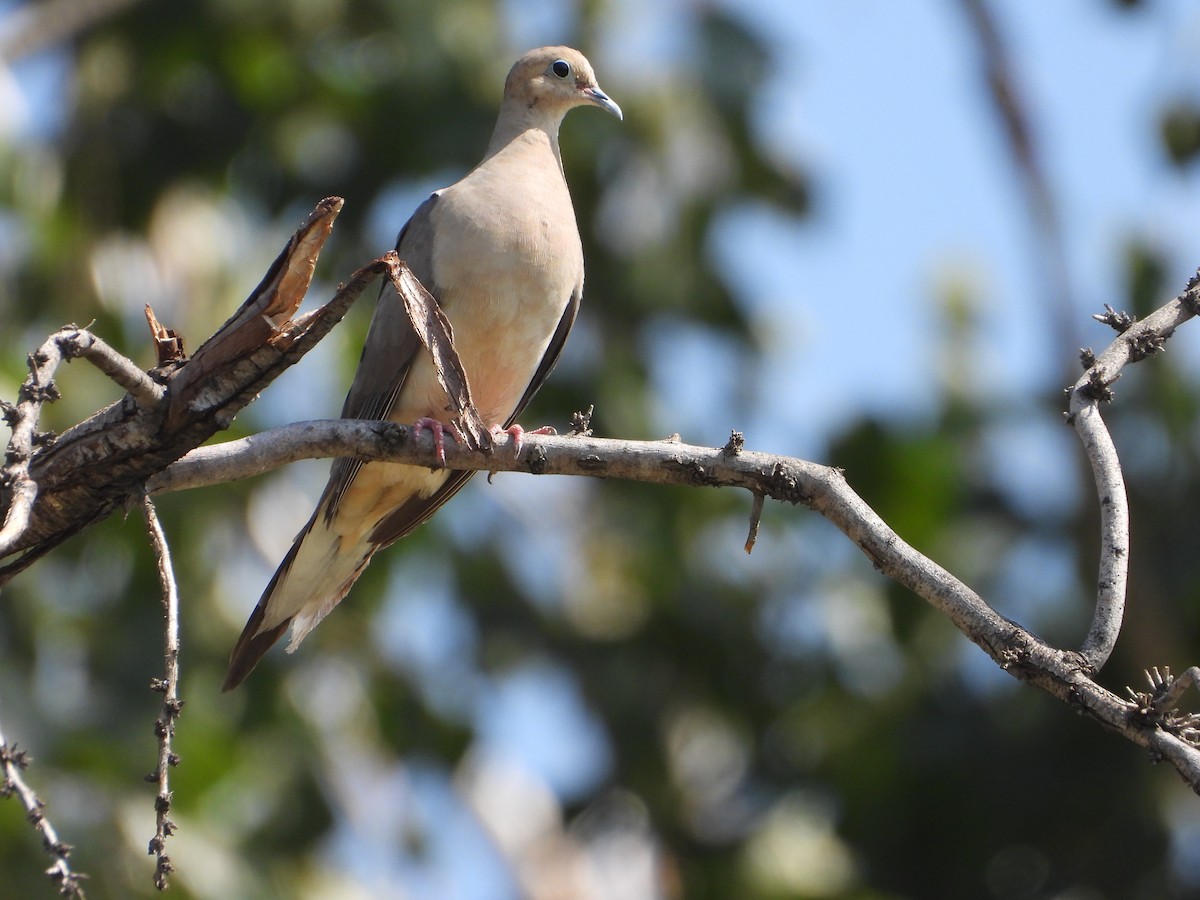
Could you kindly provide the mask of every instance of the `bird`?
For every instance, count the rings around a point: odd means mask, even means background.
[[[425,199],[399,232],[395,250],[440,305],[452,326],[454,344],[468,378],[474,403],[484,422],[519,439],[523,431],[515,421],[555,366],[580,306],[584,276],[582,245],[562,163],[558,135],[564,116],[575,107],[595,106],[623,120],[622,109],[600,88],[590,62],[576,49],[553,45],[522,54],[509,71],[497,120],[482,161],[460,180]],[[404,537],[429,518],[468,481],[473,472],[337,458],[315,509],[269,582],[232,651],[223,692],[237,688],[290,626],[289,653],[345,596],[377,552]],[[381,420],[428,427],[440,445],[447,401],[430,356],[414,332],[395,289],[385,283],[372,318],[356,372],[340,417]]]

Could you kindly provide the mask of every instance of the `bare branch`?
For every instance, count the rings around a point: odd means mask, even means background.
[[[751,553],[757,541],[765,499],[764,495],[756,492],[753,497],[749,528],[747,538],[744,545],[744,549],[747,554]]]
[[[1122,625],[1128,578],[1129,540],[1129,511],[1123,476],[1114,444],[1098,409],[1097,401],[1093,400],[1072,415],[1071,420],[1082,442],[1091,467],[1099,499],[1101,539],[1096,605],[1093,621],[1079,652],[1094,671],[1099,671],[1111,655]]]
[[[85,895],[79,882],[88,876],[71,870],[68,859],[73,848],[60,840],[54,827],[44,813],[45,805],[24,780],[22,773],[31,760],[27,753],[6,742],[4,736],[0,733],[0,768],[3,772],[3,781],[0,785],[0,794],[7,797],[15,793],[19,796],[30,821],[41,835],[43,847],[53,860],[46,873],[57,886],[59,895],[84,900]]]
[[[942,612],[1005,671],[1031,683],[1174,764],[1192,787],[1200,793],[1200,752],[1174,735],[1164,734],[1154,722],[1138,718],[1128,702],[1098,685],[1089,677],[1094,668],[1078,653],[1056,649],[998,613],[959,579],[909,546],[850,488],[840,470],[808,461],[741,450],[733,455],[724,448],[697,447],[676,441],[635,442],[587,437],[526,434],[520,458],[515,455],[512,438],[499,438],[492,453],[471,449],[449,440],[444,447],[448,468],[627,479],[646,483],[744,488],[754,495],[807,506],[823,515],[855,542],[881,573],[899,582]],[[211,485],[262,472],[295,460],[332,455],[437,467],[436,451],[428,435],[414,440],[411,427],[376,421],[335,420],[293,424],[235,441],[197,449],[147,484],[150,491],[163,492]]]
[[[9,503],[3,526],[0,530],[0,556],[4,555],[4,551],[13,545],[28,527],[31,511],[37,496],[37,484],[27,476],[26,466],[21,465],[19,470],[8,478]]]
[[[1114,444],[1099,412],[1099,404],[1112,399],[1110,385],[1118,379],[1124,366],[1160,351],[1177,327],[1195,315],[1200,299],[1200,278],[1194,277],[1178,297],[1140,322],[1107,309],[1102,321],[1120,320],[1120,335],[1098,356],[1089,353],[1084,359],[1091,364],[1070,391],[1068,420],[1079,435],[1092,468],[1100,503],[1101,541],[1096,610],[1090,630],[1079,652],[1087,665],[1097,671],[1106,663],[1112,652],[1121,628],[1127,587],[1129,556],[1129,509],[1121,468]]]
[[[999,614],[965,584],[903,542],[847,484],[839,470],[802,460],[745,451],[736,433],[722,450],[679,443],[602,440],[579,434],[563,437],[526,433],[519,458],[513,439],[475,440],[448,443],[441,462],[431,440],[393,422],[344,420],[300,423],[224,444],[194,450],[198,437],[211,435],[285,367],[323,336],[373,278],[386,273],[403,300],[414,327],[431,352],[455,414],[470,425],[471,405],[466,378],[454,352],[449,326],[431,298],[392,253],[360,269],[330,303],[310,315],[292,319],[340,201],[332,199],[319,206],[244,307],[189,360],[160,372],[169,387],[166,399],[152,410],[155,431],[139,421],[137,453],[111,436],[138,415],[109,409],[67,433],[48,451],[36,452],[26,478],[40,491],[32,512],[41,512],[48,489],[72,500],[96,498],[79,487],[98,477],[109,479],[101,503],[66,505],[76,517],[55,530],[42,527],[30,553],[36,556],[129,498],[226,482],[260,473],[298,459],[330,456],[456,469],[575,475],[677,485],[744,488],[755,498],[751,522],[757,522],[763,498],[804,504],[825,516],[853,540],[881,572],[930,602],[1009,673],[1032,683],[1172,763],[1200,792],[1200,755],[1182,730],[1165,729],[1157,710],[1123,700],[1096,684],[1091,677],[1109,656],[1121,624],[1128,567],[1128,512],[1120,466],[1098,409],[1124,365],[1160,351],[1176,327],[1195,313],[1200,300],[1200,281],[1194,279],[1180,297],[1140,323],[1131,323],[1104,353],[1082,355],[1089,368],[1072,390],[1069,416],[1084,441],[1101,496],[1103,545],[1096,617],[1080,652],[1057,650]],[[51,397],[55,346],[35,363],[28,387],[33,419],[14,408],[5,410],[28,449],[35,445],[36,400]],[[19,510],[20,441],[10,448],[10,510]],[[29,554],[0,571],[0,579],[26,564]],[[117,478],[110,473],[114,459],[127,466]],[[164,444],[162,432],[187,436]],[[581,415],[574,430],[588,430]]]
[[[72,342],[71,355],[85,358],[129,393],[140,406],[149,409],[156,407],[165,397],[166,389],[143,371],[131,360],[119,353],[100,338],[83,329],[79,329],[69,338]]]
[[[77,331],[72,326],[51,335],[28,359],[30,374],[20,388],[17,405],[5,405],[4,416],[12,431],[6,454],[0,487],[9,496],[4,525],[0,530],[0,558],[9,553],[28,526],[30,514],[38,494],[38,483],[28,475],[36,444],[47,439],[36,431],[42,406],[57,399],[59,395],[53,380],[54,373],[64,358],[63,340]]]
[[[28,526],[31,512],[38,494],[37,482],[28,475],[37,445],[50,445],[54,436],[38,434],[37,428],[42,406],[57,399],[59,394],[53,378],[60,363],[76,357],[85,358],[127,390],[137,403],[148,410],[162,402],[166,390],[101,339],[76,326],[67,326],[49,337],[38,350],[29,357],[30,374],[22,386],[17,405],[4,407],[5,417],[12,428],[3,474],[3,484],[11,495],[3,527],[0,531],[0,558],[9,553]]]
[[[179,763],[179,757],[171,750],[176,723],[184,702],[178,696],[179,666],[179,637],[178,592],[168,544],[152,501],[148,496],[143,499],[143,509],[148,533],[155,552],[165,614],[165,633],[164,644],[165,678],[152,680],[151,689],[163,693],[162,712],[154,727],[159,744],[157,769],[146,779],[157,784],[156,807],[156,833],[149,843],[148,852],[156,856],[155,885],[160,892],[168,887],[167,877],[174,870],[170,858],[165,851],[166,840],[176,829],[175,823],[168,818],[172,797],[169,785],[169,769]]]
[[[31,357],[31,375],[16,406],[4,410],[14,429],[0,494],[0,506],[6,507],[6,524],[0,532],[0,557],[22,554],[0,568],[0,584],[80,530],[141,497],[144,480],[230,424],[234,416],[284,370],[296,362],[336,324],[369,283],[387,269],[379,260],[357,271],[327,304],[311,313],[293,319],[310,282],[317,258],[343,202],[338,198],[326,198],[302,224],[244,305],[188,360],[156,370],[154,377],[134,373],[113,354],[105,354],[93,338],[81,352],[91,353],[133,393],[68,430],[51,443],[43,439],[39,447],[35,429],[40,403],[56,395],[51,377],[58,362],[74,351],[78,329],[63,329]],[[160,378],[168,390],[161,402],[155,402],[155,380]]]

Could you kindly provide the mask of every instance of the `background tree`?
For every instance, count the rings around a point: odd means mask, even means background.
[[[503,73],[520,49],[557,40],[582,47],[627,115],[624,127],[581,115],[563,129],[564,156],[589,259],[586,310],[560,367],[525,422],[565,424],[571,411],[595,402],[598,434],[720,443],[737,426],[755,449],[807,455],[844,467],[853,486],[907,539],[1051,640],[1075,643],[1086,629],[1095,567],[1095,511],[1070,434],[1056,425],[1077,342],[1108,342],[1081,325],[1104,301],[1144,313],[1174,293],[1198,262],[1195,215],[1178,211],[1195,192],[1195,64],[1173,65],[1172,42],[1189,20],[1178,3],[1090,3],[1039,21],[1012,4],[919,4],[880,53],[881,11],[866,7],[836,23],[867,86],[842,85],[849,104],[901,77],[931,32],[952,42],[961,64],[883,119],[864,114],[854,148],[803,140],[786,97],[830,70],[828,50],[788,17],[734,2],[657,10],[596,3],[553,14],[532,3],[263,3],[134,4],[84,23],[29,3],[6,16],[0,149],[0,396],[14,397],[28,351],[65,321],[77,320],[150,366],[142,304],[194,342],[223,322],[316,199],[336,193],[348,201],[320,268],[314,298],[386,248],[417,201],[474,162],[491,128]],[[185,710],[175,748],[176,894],[206,896],[641,896],[1188,896],[1200,880],[1199,805],[1175,776],[1001,673],[934,611],[873,573],[849,543],[817,518],[768,508],[755,555],[743,559],[746,502],[735,494],[509,476],[474,485],[425,528],[373,565],[348,601],[294,657],[273,656],[232,698],[217,692],[231,640],[325,479],[321,462],[243,483],[164,497],[159,506],[182,584]],[[149,865],[138,859],[153,828],[150,678],[161,670],[157,577],[141,524],[131,517],[95,527],[6,586],[0,607],[0,713],[7,737],[29,747],[58,825],[99,896],[151,894]],[[1137,683],[1145,665],[1195,663],[1197,563],[1186,542],[1197,493],[1195,339],[1182,335],[1169,354],[1121,380],[1111,422],[1128,468],[1134,526],[1131,612],[1106,684]],[[1150,213],[1098,236],[1078,198],[1125,182],[1074,184],[1073,130],[1038,113],[1049,96],[1036,42],[1075,62],[1101,44],[1094,31],[1123,48],[1160,48],[1158,68],[1118,57],[1144,91],[1143,140],[1170,162],[1178,206],[1147,191]],[[1024,270],[994,269],[949,242],[908,325],[879,336],[904,297],[891,242],[868,246],[831,297],[788,276],[823,264],[814,233],[837,234],[860,199],[838,164],[869,142],[897,175],[868,197],[881,216],[900,204],[891,237],[952,217],[958,180],[980,174],[1012,190],[1008,221]],[[237,419],[233,433],[337,413],[366,325],[365,307]],[[988,155],[935,184],[906,182],[904,160],[950,138],[922,115],[931,96],[971,92]],[[16,803],[0,806],[0,868],[20,896],[47,892],[40,852]],[[64,428],[114,396],[104,378],[72,369],[49,425]],[[1100,245],[1122,247],[1123,287],[1082,266]],[[929,359],[917,401],[904,391],[917,358]],[[1102,118],[1079,145],[1103,139]]]

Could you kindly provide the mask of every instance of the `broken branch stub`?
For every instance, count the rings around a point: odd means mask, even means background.
[[[293,319],[309,285],[320,252],[344,203],[339,197],[322,200],[290,240],[246,302],[190,359],[153,371],[152,376],[167,388],[164,400],[154,406],[139,405],[126,396],[61,434],[55,441],[37,449],[28,464],[28,478],[36,484],[38,492],[24,531],[4,548],[4,555],[22,554],[0,569],[0,584],[70,536],[111,513],[141,492],[143,481],[229,425],[235,415],[282,372],[296,362],[332,328],[380,270],[378,261],[358,271],[330,302],[312,313]],[[7,488],[0,492],[0,509],[7,509],[14,499]],[[156,333],[156,344],[167,332]]]

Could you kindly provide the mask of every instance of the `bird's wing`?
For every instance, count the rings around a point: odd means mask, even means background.
[[[381,289],[354,379],[343,405],[341,418],[380,420],[386,419],[393,407],[415,358],[422,345],[391,282],[385,282]],[[432,257],[435,231],[430,220],[439,196],[438,191],[421,204],[399,232],[396,247],[398,253],[436,299],[438,290],[432,276]],[[362,465],[362,460],[339,458],[335,461],[321,502],[328,520],[335,516],[340,501]]]
[[[579,310],[582,294],[581,286],[573,292],[543,357],[530,383],[510,416],[505,423],[505,427],[511,426],[521,414],[548,377],[557,363]]]

